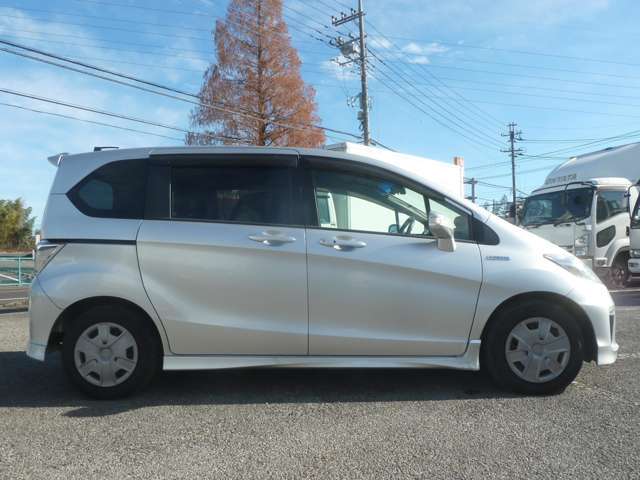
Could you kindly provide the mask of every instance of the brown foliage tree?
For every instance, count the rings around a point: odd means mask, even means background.
[[[312,126],[320,121],[316,113],[315,92],[313,88],[304,84],[300,74],[301,62],[296,51],[291,45],[286,25],[282,16],[282,0],[231,0],[225,20],[216,22],[214,37],[217,54],[217,63],[210,66],[205,73],[203,85],[200,91],[200,101],[207,106],[198,106],[191,112],[191,125],[198,133],[188,134],[185,141],[190,144],[233,143],[260,145],[315,147],[323,144],[325,140],[323,131]],[[208,105],[215,105],[223,108],[213,108]]]

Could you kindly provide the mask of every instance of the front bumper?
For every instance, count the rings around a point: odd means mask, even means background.
[[[636,275],[640,275],[640,258],[630,258],[628,262],[628,268],[630,273]]]
[[[607,365],[616,362],[619,347],[615,334],[616,322],[615,305],[606,287],[600,283],[585,280],[580,282],[580,285],[569,294],[569,297],[581,307],[589,319],[595,336],[595,360],[598,365]]]
[[[49,298],[44,291],[36,277],[31,286],[29,305],[29,338],[26,350],[27,356],[36,360],[43,361],[45,360],[46,351],[52,328],[61,311]]]

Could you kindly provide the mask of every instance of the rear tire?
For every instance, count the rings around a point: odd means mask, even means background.
[[[122,398],[142,389],[150,383],[160,366],[161,350],[155,335],[144,318],[132,309],[121,304],[96,306],[86,310],[70,321],[64,334],[62,354],[64,368],[71,382],[84,393],[96,399],[109,399]]]
[[[496,383],[503,388],[524,394],[539,395],[560,393],[575,379],[581,368],[584,358],[584,340],[576,320],[562,306],[540,301],[525,301],[505,309],[489,325],[482,343],[482,364]]]

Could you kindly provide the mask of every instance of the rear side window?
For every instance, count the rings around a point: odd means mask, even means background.
[[[109,163],[97,169],[86,177],[68,192],[68,197],[78,210],[86,215],[94,217],[132,219],[142,219],[144,214],[145,196],[147,177],[146,160],[126,160]]]
[[[171,218],[176,219],[233,222],[252,224],[291,224],[291,169],[279,167],[240,167],[216,166],[188,167],[172,167],[171,172]]]

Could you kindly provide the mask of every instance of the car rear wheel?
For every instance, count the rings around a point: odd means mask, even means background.
[[[137,390],[144,388],[152,379],[159,367],[160,350],[154,336],[141,316],[131,309],[121,305],[103,305],[88,309],[72,320],[63,340],[63,361],[66,372],[73,383],[87,395],[100,399],[109,399],[127,396]]]
[[[531,394],[548,394],[561,392],[574,380],[581,368],[583,361],[583,338],[575,319],[561,306],[534,301],[520,304],[505,310],[490,325],[483,342],[482,361],[491,376],[500,386],[520,393]]]

